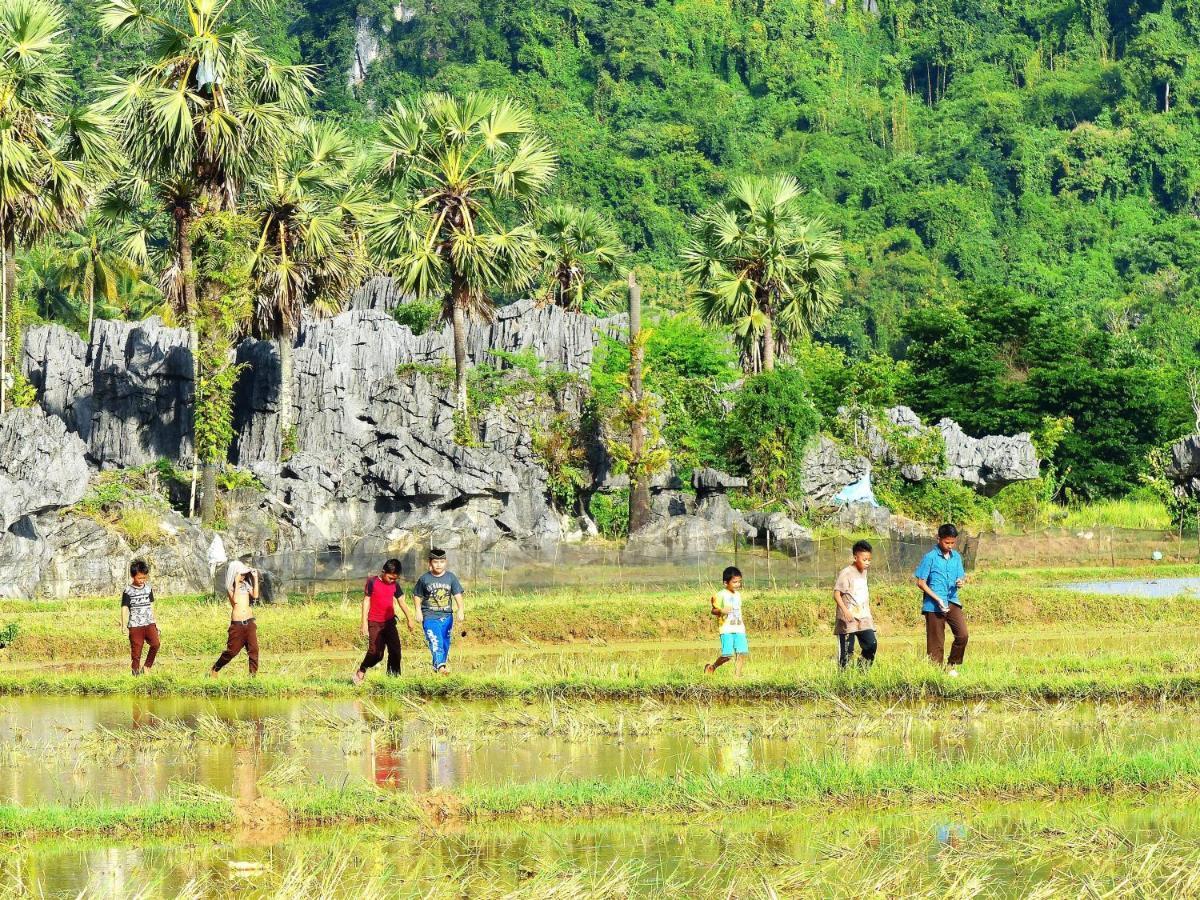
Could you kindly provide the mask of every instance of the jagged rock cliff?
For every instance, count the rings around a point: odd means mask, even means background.
[[[914,411],[903,405],[884,411],[888,426],[914,437],[935,429],[945,449],[945,469],[937,476],[966,483],[985,495],[993,495],[1008,484],[1038,478],[1041,465],[1030,435],[970,437],[954,420],[943,418],[931,429],[924,425]],[[844,448],[824,435],[810,448],[804,461],[802,479],[805,494],[814,505],[828,505],[843,488],[870,474],[873,466],[898,467],[902,477],[911,482],[920,482],[929,476],[921,466],[907,463],[890,444],[882,429],[864,416],[859,419],[857,431],[860,437],[856,448]]]
[[[275,343],[245,340],[236,352],[244,368],[234,395],[236,437],[230,460],[257,475],[268,489],[263,505],[281,526],[271,537],[276,547],[320,549],[351,536],[406,531],[435,532],[446,546],[488,547],[505,537],[539,546],[561,540],[565,524],[547,501],[546,474],[533,449],[533,433],[551,412],[579,415],[580,392],[568,386],[555,397],[516,397],[481,414],[476,442],[466,447],[456,442],[452,387],[437,371],[452,355],[450,327],[418,336],[387,312],[405,299],[387,279],[372,279],[356,292],[349,311],[331,319],[305,322],[294,346],[292,435],[282,433],[279,406],[281,368]],[[184,332],[152,319],[139,323],[99,322],[90,347],[67,330],[51,325],[30,330],[23,363],[44,407],[85,443],[88,460],[99,469],[141,465],[163,458],[190,463],[191,357]],[[473,364],[503,365],[494,352],[533,351],[550,368],[586,377],[601,334],[620,330],[622,317],[602,320],[525,300],[499,310],[494,321],[470,326],[466,349]]]
[[[582,537],[591,522],[566,516],[550,505],[547,474],[533,439],[558,414],[578,422],[582,412],[582,385],[512,396],[480,412],[471,441],[457,442],[451,380],[445,372],[453,345],[450,327],[418,336],[392,318],[395,307],[409,301],[388,278],[364,283],[339,317],[303,323],[293,348],[292,427],[285,434],[279,409],[281,368],[277,344],[247,339],[236,350],[243,368],[235,393],[233,463],[259,477],[266,491],[240,491],[226,499],[224,541],[231,553],[323,551],[352,544],[375,551],[433,536],[443,546],[485,550],[498,544],[538,554]],[[50,473],[50,483],[4,485],[23,476],[0,472],[0,592],[27,594],[38,582],[16,572],[78,569],[76,582],[61,582],[91,593],[109,589],[136,548],[91,519],[64,517],[54,510],[78,501],[89,465],[95,470],[139,466],[164,458],[190,466],[191,359],[186,332],[152,318],[140,323],[98,322],[90,345],[56,325],[29,330],[23,364],[46,413],[10,414],[0,434],[47,457],[20,467]],[[746,482],[713,470],[698,470],[688,493],[670,473],[655,480],[653,523],[630,540],[629,553],[650,557],[716,550],[738,537],[803,555],[811,550],[810,533],[782,514],[746,514],[734,508],[725,494]],[[494,322],[470,325],[466,349],[473,364],[505,365],[496,352],[533,351],[548,368],[586,378],[602,335],[620,333],[624,317],[598,319],[525,300],[499,310]],[[1037,459],[1027,437],[972,439],[947,419],[935,426],[945,439],[948,476],[986,490],[1037,474]],[[822,436],[806,457],[803,484],[812,506],[828,506],[839,491],[880,465],[900,465],[882,432],[866,428],[860,454]],[[172,535],[154,554],[179,590],[201,588],[210,574],[212,535],[172,514],[164,526]],[[587,453],[595,490],[614,490],[625,480],[611,475],[604,448],[594,441]],[[893,428],[926,429],[912,411],[899,407],[887,412]],[[891,528],[885,513],[850,511],[847,519]],[[922,479],[925,473],[908,465],[904,477]]]

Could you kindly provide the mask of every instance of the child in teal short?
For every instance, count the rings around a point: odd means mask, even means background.
[[[741,676],[745,660],[749,653],[745,626],[742,614],[742,602],[740,591],[742,584],[742,574],[738,568],[731,566],[724,570],[722,577],[724,587],[710,599],[711,613],[721,619],[720,634],[720,654],[715,661],[705,666],[705,674],[712,674],[718,668],[733,659],[735,663],[735,676]]]

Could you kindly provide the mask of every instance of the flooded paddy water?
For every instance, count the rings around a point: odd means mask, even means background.
[[[151,802],[162,798],[175,781],[198,785],[235,797],[253,799],[259,779],[286,764],[291,784],[368,784],[409,793],[548,780],[601,780],[640,775],[663,777],[685,773],[726,775],[768,770],[824,757],[860,764],[899,759],[938,762],[982,758],[1006,763],[1037,752],[1114,746],[1126,751],[1151,750],[1163,742],[1200,741],[1200,720],[1193,706],[1071,703],[1021,705],[1003,702],[847,706],[839,701],[815,704],[699,704],[657,702],[570,704],[562,702],[439,702],[344,700],[260,700],[105,697],[13,697],[0,699],[0,804]]]
[[[1200,577],[1165,577],[1153,579],[1124,579],[1085,581],[1067,583],[1057,586],[1063,589],[1085,593],[1138,597],[1163,598],[1185,595],[1193,595],[1200,599]]]
[[[972,803],[904,809],[849,808],[832,815],[820,808],[770,816],[716,813],[684,821],[661,816],[576,822],[477,825],[450,831],[317,830],[291,835],[201,836],[185,840],[54,840],[7,847],[0,868],[0,890],[6,894],[53,897],[310,896],[534,897],[661,896],[670,893],[688,897],[887,896],[1098,896],[1111,889],[1117,896],[1190,896],[1200,844],[1200,810],[1180,799],[1151,807],[1141,802],[1059,800],[1055,802]]]

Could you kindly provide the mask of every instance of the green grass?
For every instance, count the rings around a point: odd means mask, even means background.
[[[1067,529],[1113,528],[1147,530],[1172,531],[1173,527],[1170,514],[1160,501],[1152,500],[1124,499],[1111,499],[1070,507],[1058,524]]]
[[[153,675],[135,679],[127,674],[123,657],[72,663],[21,663],[0,671],[0,695],[39,694],[230,697],[392,697],[466,699],[541,698],[634,700],[644,698],[697,701],[920,700],[1180,700],[1200,697],[1200,647],[1179,639],[1180,627],[1158,619],[1152,624],[1115,619],[1121,627],[1101,630],[1064,626],[977,625],[959,678],[951,678],[923,658],[923,632],[913,625],[897,635],[882,631],[880,655],[870,672],[839,671],[833,663],[834,641],[831,635],[774,640],[751,633],[751,658],[744,678],[737,679],[727,667],[710,679],[701,675],[701,665],[714,656],[714,638],[695,642],[638,642],[623,644],[481,644],[463,641],[452,654],[453,674],[443,677],[429,674],[427,652],[408,653],[404,676],[391,680],[376,669],[363,687],[352,686],[348,676],[361,658],[356,651],[337,650],[318,654],[277,654],[265,651],[258,679],[245,677],[245,663],[239,658],[217,680],[206,677],[210,656],[179,657],[168,641]]]
[[[472,646],[539,642],[709,640],[716,630],[707,605],[708,590],[637,591],[572,589],[545,593],[482,594],[469,596],[467,625]],[[1002,571],[974,577],[963,593],[969,619],[974,628],[1068,622],[1075,628],[1122,622],[1132,630],[1173,625],[1190,628],[1196,617],[1194,598],[1153,599],[1081,594],[1052,588],[1057,581],[1093,575],[1149,577],[1200,572],[1196,566],[1149,569]],[[127,647],[116,598],[0,602],[0,623],[17,623],[19,631],[6,653],[8,662],[53,662],[72,659],[120,659]],[[363,649],[357,597],[344,602],[333,598],[256,609],[264,656]],[[745,593],[746,619],[753,638],[818,636],[831,632],[833,607],[827,588],[790,590],[749,589]],[[224,647],[228,617],[227,605],[193,597],[163,599],[155,605],[166,656],[217,656]],[[906,633],[921,627],[916,589],[908,584],[875,583],[872,589],[872,608],[882,634]],[[402,629],[402,642],[411,653],[423,649],[421,634],[410,635]]]

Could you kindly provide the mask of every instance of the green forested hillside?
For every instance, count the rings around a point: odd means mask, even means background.
[[[643,277],[651,304],[676,311],[689,308],[680,260],[691,217],[726,194],[731,177],[743,173],[791,173],[805,189],[802,206],[838,231],[847,254],[842,305],[820,328],[818,347],[795,350],[817,399],[833,391],[908,403],[927,417],[953,416],[972,432],[1031,430],[1052,447],[1061,483],[1080,495],[1118,495],[1138,486],[1150,450],[1192,428],[1185,373],[1200,362],[1200,286],[1197,282],[1200,214],[1200,4],[1183,0],[880,0],[867,5],[819,0],[752,2],[713,0],[410,0],[395,6],[382,0],[292,0],[245,12],[265,48],[281,59],[319,65],[317,110],[366,140],[393,99],[432,89],[460,94],[478,88],[526,101],[562,157],[553,195],[611,213]],[[71,0],[72,57],[81,97],[140,50],[102,38],[89,1]],[[358,17],[367,17],[380,49],[361,85],[348,84]]]

